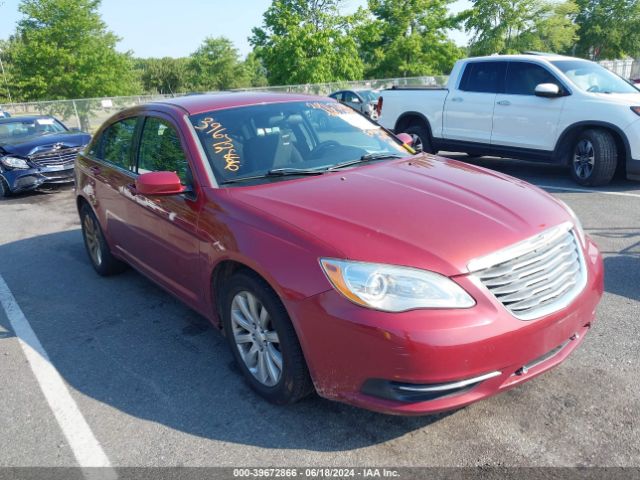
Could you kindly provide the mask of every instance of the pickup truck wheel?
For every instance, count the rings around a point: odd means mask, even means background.
[[[615,140],[611,134],[605,130],[595,129],[590,129],[581,133],[576,140],[572,151],[571,164],[571,174],[575,181],[581,185],[588,186],[598,186],[608,184],[614,176],[617,166],[617,148]]]
[[[262,278],[251,272],[241,271],[230,278],[223,305],[222,317],[223,327],[233,355],[242,373],[252,389],[270,402],[281,405],[292,403],[304,397],[313,391],[313,386],[299,341],[286,310],[278,296]]]
[[[418,152],[433,153],[433,150],[428,132],[426,128],[420,125],[416,125],[414,124],[404,129],[404,133],[406,133],[412,136],[413,140],[412,148]]]

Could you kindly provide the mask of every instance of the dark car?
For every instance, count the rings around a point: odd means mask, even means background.
[[[373,90],[366,89],[362,90],[344,90],[335,92],[330,94],[329,97],[337,100],[349,106],[374,119],[377,118],[376,106],[380,93]]]
[[[74,181],[74,161],[77,154],[90,141],[91,136],[87,133],[70,130],[58,120],[50,116],[20,116],[22,117],[0,118],[0,197],[22,191],[32,190],[44,184],[68,183]]]

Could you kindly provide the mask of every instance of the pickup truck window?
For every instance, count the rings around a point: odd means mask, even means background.
[[[463,91],[486,93],[499,93],[503,91],[504,87],[504,80],[506,72],[507,62],[492,61],[486,62],[471,62],[467,64],[460,83],[459,89]]]
[[[558,85],[562,90],[562,87],[555,77],[543,67],[531,63],[521,62],[510,62],[508,67],[506,79],[505,90],[505,94],[524,95],[534,95],[536,86],[542,83],[552,83]]]

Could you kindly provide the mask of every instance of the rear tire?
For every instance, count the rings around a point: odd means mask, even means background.
[[[250,387],[260,395],[272,403],[281,405],[293,403],[305,397],[313,391],[313,386],[299,341],[286,310],[280,299],[265,281],[256,274],[248,271],[242,271],[232,276],[223,296],[222,313],[223,328],[234,358]]]
[[[80,210],[80,216],[84,241],[87,252],[92,265],[98,274],[102,276],[109,276],[123,272],[127,267],[127,265],[113,256],[103,234],[102,230],[95,214],[89,205],[84,203]]]
[[[408,127],[404,129],[404,133],[411,135],[414,140],[412,148],[418,152],[430,153],[434,153],[430,136],[426,127],[422,125],[413,124]]]
[[[611,133],[605,130],[597,129],[589,129],[580,133],[576,139],[571,150],[570,164],[572,177],[579,184],[585,186],[599,186],[608,184],[614,176],[617,168],[618,160],[618,151],[615,139]]]

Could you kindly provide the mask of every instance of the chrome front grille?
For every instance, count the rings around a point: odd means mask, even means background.
[[[483,258],[470,262],[469,267],[475,277],[516,317],[522,320],[529,320],[549,314],[567,306],[582,290],[586,283],[586,271],[582,252],[575,234],[570,223],[566,223],[512,246]]]
[[[73,148],[69,148],[51,151],[35,154],[28,157],[30,161],[38,166],[45,167],[64,165],[73,163],[77,155],[84,147],[77,147]]]

